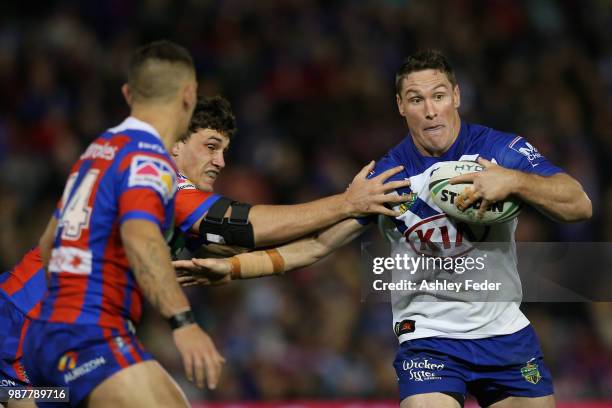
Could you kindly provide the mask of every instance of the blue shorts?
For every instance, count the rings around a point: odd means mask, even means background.
[[[0,294],[0,386],[11,387],[27,386],[30,382],[22,365],[21,356],[23,342],[28,325],[31,321],[11,302],[4,295]]]
[[[533,328],[529,325],[515,333],[487,338],[470,340],[437,338],[436,337],[412,340],[401,343],[394,363],[399,383],[401,401],[412,395],[435,392],[439,392],[465,396],[468,392],[473,395],[481,406],[487,406],[511,396],[526,397],[539,397],[553,394],[551,374],[543,361],[541,349]]]
[[[90,325],[55,323],[35,320],[30,324],[24,344],[23,362],[31,381],[34,386],[69,387],[70,406],[75,406],[85,399],[99,384],[122,369],[140,362],[152,359],[151,355],[145,351],[135,335],[126,329],[119,330]],[[44,406],[67,406],[63,404],[44,404]]]

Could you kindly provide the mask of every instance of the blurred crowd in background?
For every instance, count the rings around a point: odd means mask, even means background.
[[[574,225],[556,225],[530,210],[520,217],[518,238],[527,241],[612,241],[612,3],[605,0],[497,0],[481,1],[371,0],[321,1],[313,0],[135,1],[48,1],[26,9],[24,2],[3,2],[0,10],[0,265],[9,269],[38,239],[60,195],[69,168],[87,144],[100,132],[120,122],[129,113],[120,93],[130,52],[143,42],[168,37],[191,50],[198,68],[200,91],[207,95],[221,94],[232,102],[240,128],[230,148],[217,191],[250,203],[296,203],[343,191],[356,172],[371,159],[377,159],[406,135],[406,127],[395,106],[394,75],[404,57],[422,47],[436,47],[446,53],[455,68],[462,94],[462,118],[524,136],[554,163],[561,166],[582,183],[593,201],[593,221]],[[358,242],[316,265],[281,277],[236,283],[223,287],[188,290],[195,312],[228,361],[219,390],[203,393],[187,384],[167,325],[152,312],[147,313],[139,332],[147,347],[186,389],[190,398],[271,400],[347,398],[397,398],[396,378],[391,364],[396,347],[389,304],[361,302]],[[607,304],[531,304],[522,306],[538,332],[560,399],[612,398],[612,308]],[[374,232],[364,240],[380,239]]]

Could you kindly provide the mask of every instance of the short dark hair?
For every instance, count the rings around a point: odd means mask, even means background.
[[[142,46],[135,50],[130,57],[127,76],[128,85],[132,94],[136,100],[158,99],[173,95],[178,89],[179,80],[183,78],[182,72],[196,75],[194,65],[191,54],[183,47],[173,42],[166,40],[159,40]]]
[[[236,120],[229,101],[218,95],[213,97],[198,96],[197,103],[189,126],[189,130],[180,141],[184,141],[188,140],[191,134],[196,132],[201,129],[211,129],[217,131],[230,139],[236,131]]]
[[[405,59],[396,74],[395,79],[396,93],[401,96],[402,80],[411,73],[414,72],[430,69],[439,70],[445,74],[454,88],[457,84],[457,82],[453,69],[445,56],[441,51],[433,49],[427,49],[416,52]]]

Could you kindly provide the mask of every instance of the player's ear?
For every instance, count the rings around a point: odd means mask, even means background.
[[[197,83],[193,82],[188,82],[183,89],[183,106],[187,112],[188,111],[193,112],[196,104],[197,98]]]
[[[460,106],[460,91],[459,86],[458,84],[454,86],[453,91],[453,95],[454,105],[455,109],[458,109]]]
[[[122,94],[127,104],[131,107],[132,105],[132,97],[128,84],[126,83],[125,85],[124,83],[121,89]]]
[[[184,144],[184,142],[182,141],[177,141],[173,146],[171,152],[173,157],[177,157],[179,154],[181,149]]]
[[[405,116],[404,110],[402,104],[402,99],[400,95],[398,94],[396,94],[396,101],[399,112],[401,116]]]

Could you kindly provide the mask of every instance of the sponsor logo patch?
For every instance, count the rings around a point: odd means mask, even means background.
[[[418,197],[416,194],[412,193],[402,193],[402,196],[406,195],[410,195],[409,200],[409,201],[403,203],[399,206],[399,210],[401,214],[403,214],[409,210],[414,204],[416,201]]]
[[[196,189],[195,185],[185,176],[179,172],[177,181],[178,185],[178,190],[189,189]]]
[[[127,342],[120,336],[115,336],[113,340],[118,350],[124,354],[129,354],[132,350],[133,349],[132,345]]]
[[[396,335],[398,337],[403,334],[415,332],[415,321],[413,320],[404,320],[400,322],[396,322],[394,326],[394,331]]]
[[[444,214],[440,214],[425,219],[415,224],[404,232],[407,244],[411,250],[418,254],[437,257],[439,256],[452,257],[462,256],[474,249],[476,243],[486,241],[490,230],[490,226],[476,225],[477,224],[469,225],[465,223],[452,221]]]
[[[110,161],[114,159],[117,148],[116,146],[113,146],[107,143],[102,144],[96,143],[92,143],[80,157],[81,160],[96,159],[101,159]]]
[[[128,182],[128,187],[134,187],[139,186],[146,187],[150,187],[157,191],[162,197],[165,202],[169,201],[174,195],[176,191],[176,174],[171,166],[164,160],[149,156],[143,155],[136,155],[132,160],[130,168],[130,174]]]
[[[534,385],[538,383],[542,377],[539,371],[539,367],[533,358],[532,360],[528,361],[525,366],[521,368],[521,374],[526,381]]]
[[[440,371],[442,371],[445,367],[444,363],[436,362],[426,358],[415,358],[417,359],[405,360],[403,361],[402,366],[403,370],[409,372],[409,380],[420,382],[435,380],[441,380]]]
[[[164,154],[167,152],[166,151],[161,145],[144,142],[139,142],[138,144],[138,148],[140,149],[151,150],[156,152],[160,154]]]
[[[82,364],[72,369],[68,366],[69,371],[64,375],[64,382],[69,383],[77,379],[82,376],[87,374],[97,369],[106,363],[104,356],[100,356],[85,362]]]
[[[58,369],[61,373],[67,370],[73,370],[76,366],[77,359],[78,355],[77,352],[73,351],[69,351],[64,354],[60,359],[58,363]]]
[[[539,161],[544,158],[540,152],[532,145],[523,138],[519,136],[510,143],[508,147],[513,150],[521,154],[527,158],[532,167],[536,167],[539,163]]]
[[[92,252],[89,250],[85,250],[73,247],[60,247],[52,250],[51,257],[49,264],[49,271],[54,273],[67,272],[76,274],[89,275],[92,271]]]

